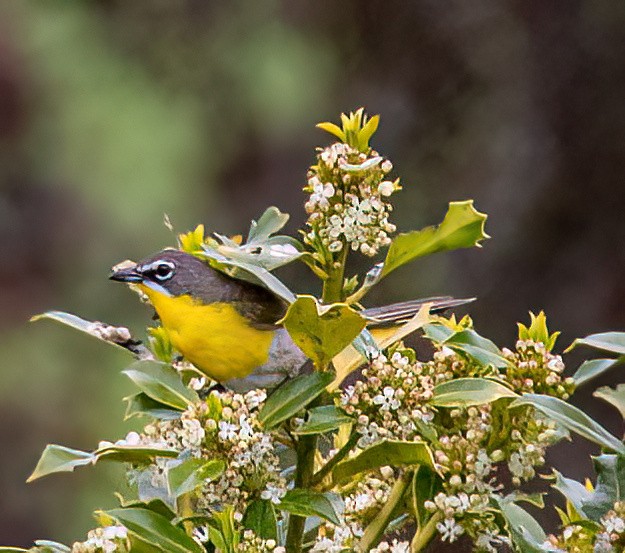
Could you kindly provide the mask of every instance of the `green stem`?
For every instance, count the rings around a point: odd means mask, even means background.
[[[416,532],[411,544],[411,553],[418,553],[424,550],[425,547],[430,543],[436,532],[436,526],[442,519],[442,513],[439,511],[432,516],[423,528]]]
[[[358,544],[359,551],[370,551],[371,548],[375,547],[383,535],[388,525],[397,513],[404,496],[412,481],[413,475],[413,471],[406,471],[396,481],[385,504],[373,520],[367,527],[364,534]]]
[[[295,488],[308,489],[312,487],[315,459],[317,448],[317,435],[300,436],[297,442],[296,449],[297,461],[295,477]],[[345,244],[339,258],[327,270],[328,277],[324,282],[322,300],[325,304],[337,303],[343,300],[343,290],[345,266],[348,250]],[[302,549],[304,529],[306,517],[295,515],[290,515],[286,543],[286,553],[301,553]],[[316,403],[323,402],[323,396],[320,396]]]
[[[324,479],[333,469],[352,449],[360,437],[355,431],[350,436],[348,440],[342,448],[318,471],[313,476],[311,480],[311,485],[315,486],[321,483]]]
[[[322,300],[325,304],[329,304],[344,301],[344,296],[343,291],[345,267],[348,251],[349,249],[347,244],[344,244],[337,260],[333,262],[331,266],[327,267],[326,271],[329,277],[325,280],[323,289]]]
[[[177,502],[178,512],[181,518],[185,518],[193,516],[194,512],[193,506],[192,495],[191,493],[187,493],[178,497]],[[188,535],[192,536],[193,529],[194,527],[192,522],[188,520],[183,522],[183,526]]]
[[[300,488],[307,489],[311,487],[311,480],[313,475],[317,438],[316,434],[308,436],[300,436],[296,445],[297,465],[295,479],[295,488]],[[300,553],[302,549],[303,536],[306,517],[295,515],[290,515],[289,520],[289,524],[286,542],[286,549],[287,553]]]

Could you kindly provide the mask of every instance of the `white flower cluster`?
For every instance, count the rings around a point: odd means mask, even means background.
[[[390,244],[390,235],[397,229],[388,219],[393,206],[386,199],[400,188],[398,181],[387,180],[386,176],[392,169],[391,161],[385,160],[374,151],[367,155],[344,143],[335,143],[321,150],[317,157],[317,165],[311,167],[307,176],[308,182],[304,190],[311,194],[304,207],[309,215],[308,224],[310,231],[304,236],[311,245],[320,242],[331,252],[339,252],[348,247],[365,255],[374,256],[380,248]]]
[[[541,342],[536,342],[529,340],[518,340],[516,344],[516,351],[512,351],[506,348],[502,350],[505,357],[512,362],[512,366],[506,373],[506,378],[518,393],[539,393],[554,396],[565,400],[569,398],[574,389],[574,379],[562,377],[565,366],[560,355],[555,355],[547,351],[545,345]]]
[[[432,362],[417,362],[411,349],[397,349],[386,356],[381,354],[362,372],[364,379],[347,388],[341,397],[341,402],[346,412],[358,418],[357,431],[362,435],[357,445],[362,448],[383,439],[419,440],[430,431],[434,435],[436,411],[429,404],[434,386],[444,381],[470,374],[472,368],[451,349],[444,347],[435,353]],[[493,480],[493,459],[484,449],[491,429],[490,404],[463,410],[457,409],[450,410],[446,426],[437,430],[442,434],[432,443],[435,461],[440,471],[445,474],[444,489],[433,501],[426,502],[425,507],[432,512],[440,511],[445,518],[437,527],[445,540],[453,541],[465,531],[456,519],[461,520],[470,508],[472,513],[486,512],[490,494],[495,488]],[[479,529],[481,533],[494,532],[496,528],[484,527]],[[472,535],[478,534],[478,528],[472,525]],[[496,452],[495,457],[500,461],[501,452]]]
[[[131,334],[128,328],[124,327],[118,327],[95,321],[88,325],[87,330],[89,333],[103,340],[115,343],[119,343],[123,344],[129,342],[132,338]]]
[[[387,501],[394,481],[393,470],[389,467],[383,467],[377,476],[370,475],[363,480],[349,486],[354,489],[344,491],[345,510],[343,514],[344,522],[340,527],[329,523],[325,524],[322,532],[315,543],[311,551],[317,553],[341,553],[347,550],[353,551],[358,540],[364,533],[364,527],[372,520]]]
[[[456,521],[453,517],[445,518],[443,522],[437,523],[436,527],[441,535],[441,539],[448,542],[453,543],[460,536],[464,533],[464,528],[459,524]]]
[[[491,531],[486,531],[478,534],[475,540],[475,551],[491,553],[497,553],[501,551],[503,546],[508,546],[503,550],[510,550],[511,540],[506,536],[500,536],[498,528]]]
[[[281,546],[277,546],[276,540],[272,539],[263,539],[259,537],[251,530],[244,530],[243,537],[241,542],[238,546],[236,550],[242,553],[285,553],[286,549]]]
[[[497,545],[506,542],[507,538],[489,514],[490,495],[503,487],[496,479],[496,464],[507,461],[515,486],[535,476],[535,467],[544,464],[545,449],[560,437],[555,424],[541,417],[533,408],[517,409],[510,418],[510,434],[498,439],[497,446],[493,448],[493,404],[485,404],[466,408],[438,409],[429,404],[435,385],[456,378],[480,376],[494,378],[523,387],[524,372],[537,366],[541,390],[554,395],[567,392],[567,383],[560,380],[552,385],[546,383],[550,374],[562,370],[561,360],[533,343],[518,343],[519,352],[505,354],[512,362],[509,374],[501,373],[489,365],[481,365],[445,346],[438,347],[431,361],[419,362],[413,351],[399,346],[376,358],[362,371],[363,379],[348,387],[339,398],[344,411],[357,419],[356,430],[361,436],[357,444],[360,449],[385,439],[413,440],[422,439],[430,442],[438,471],[444,475],[442,491],[431,501],[426,501],[425,508],[433,513],[440,513],[441,521],[436,526],[443,540],[452,542],[467,533],[478,545],[478,551],[496,551]]]
[[[130,551],[130,544],[127,533],[127,529],[124,526],[118,525],[97,528],[88,532],[86,541],[82,542],[77,542],[72,545],[71,553],[126,553]]]
[[[432,513],[439,512],[444,516],[443,521],[437,524],[437,528],[443,540],[452,542],[466,532],[475,540],[480,539],[484,545],[481,550],[490,551],[486,545],[490,543],[486,536],[495,536],[498,530],[487,515],[489,508],[490,494],[497,489],[494,464],[502,458],[503,454],[499,449],[489,453],[486,448],[492,429],[491,406],[487,404],[466,409],[454,409],[448,412],[451,420],[445,433],[439,436],[434,449],[434,458],[440,470],[445,476],[443,483],[443,490],[435,496],[433,501],[426,501],[424,507]]]
[[[617,553],[614,547],[612,544],[610,534],[605,532],[597,535],[593,549],[593,553]]]
[[[421,436],[420,424],[431,422],[434,417],[434,412],[427,402],[432,396],[432,390],[436,384],[447,379],[448,363],[441,367],[437,362],[422,363],[408,357],[413,352],[399,349],[390,354],[390,358],[380,353],[362,373],[364,379],[346,388],[340,399],[341,404],[346,412],[357,419],[356,431],[361,435],[358,445],[360,449],[384,439],[394,439],[411,440]]]
[[[590,526],[572,523],[565,527],[560,536],[550,536],[544,546],[544,550],[559,553],[575,553],[579,552],[600,553],[622,553],[625,549],[625,502],[617,502],[612,509],[600,519],[601,529],[597,532],[593,532]]]
[[[310,550],[311,553],[343,553],[346,551],[354,551],[356,542],[363,534],[362,528],[357,524],[345,524],[341,526],[326,525],[324,529],[330,532],[324,535],[320,534],[317,538],[313,546]]]
[[[483,375],[485,368],[469,363],[450,348],[443,346],[435,352],[431,361],[423,362],[416,360],[414,351],[400,346],[386,354],[378,354],[362,372],[364,379],[346,388],[340,398],[340,402],[347,414],[354,416],[357,420],[356,429],[362,436],[358,443],[361,448],[384,439],[412,440],[423,436],[424,425],[432,424],[436,411],[428,402],[432,397],[434,386],[448,380],[465,376]],[[486,376],[496,376],[488,367]]]
[[[508,461],[508,467],[512,476],[512,483],[517,486],[523,481],[528,481],[536,475],[535,467],[544,465],[546,448],[555,443],[561,436],[556,423],[545,418],[535,410],[531,410],[533,414],[530,418],[524,413],[518,422],[513,418],[512,422],[515,427],[510,433],[510,437]],[[526,425],[522,432],[519,428],[522,424]]]
[[[606,533],[611,534],[623,534],[625,531],[625,521],[623,517],[618,515],[615,511],[611,511],[601,519],[601,523],[605,529]]]
[[[381,542],[378,546],[370,550],[370,553],[410,553],[410,546],[409,542],[405,541],[399,541],[395,538],[392,543],[385,542]]]
[[[180,419],[159,421],[146,426],[138,441],[143,445],[176,449],[190,457],[223,460],[227,467],[218,479],[206,483],[201,487],[197,500],[197,509],[209,511],[222,505],[233,505],[236,514],[243,514],[248,500],[256,497],[270,500],[277,505],[286,492],[286,481],[280,474],[279,460],[275,452],[275,442],[270,434],[262,431],[257,415],[266,397],[264,390],[253,390],[244,395],[231,392],[211,392],[206,400],[190,407],[182,415]],[[167,489],[167,471],[179,461],[169,459],[157,458],[149,468],[152,486]]]
[[[243,513],[247,501],[254,496],[270,500],[277,505],[286,492],[286,481],[280,474],[279,460],[275,452],[275,444],[271,435],[262,431],[256,417],[257,409],[251,410],[239,394],[222,394],[223,409],[220,420],[208,419],[207,426],[218,425],[212,435],[217,438],[216,453],[224,455],[228,461],[226,471],[218,480],[204,484],[199,502],[199,507],[210,510],[220,505],[228,504],[235,506],[235,513]],[[245,398],[256,403],[254,395],[260,392],[253,391],[246,394]]]

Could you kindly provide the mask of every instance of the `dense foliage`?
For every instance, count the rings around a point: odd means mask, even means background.
[[[367,330],[360,303],[370,289],[396,269],[424,255],[481,245],[486,216],[475,210],[471,201],[453,202],[440,225],[397,235],[391,219],[393,194],[401,189],[391,162],[369,146],[379,120],[360,111],[342,116],[342,125],[319,124],[339,141],[319,150],[306,180],[308,222],[299,239],[278,234],[289,217],[271,207],[252,225],[246,241],[215,234],[207,238],[203,226],[179,236],[178,247],[232,277],[260,284],[291,304],[281,323],[314,365],[314,371],[292,378],[275,390],[254,389],[240,394],[221,387],[175,352],[163,327],[148,328],[147,346],[133,339],[128,330],[58,312],[43,314],[130,352],[137,359],[123,372],[138,386],[138,392],[128,399],[127,417],[145,417],[144,429],[115,442],[103,442],[91,453],[54,445],[47,447],[30,479],[104,461],[125,463],[134,497],[120,497],[120,508],[96,513],[98,527],[70,547],[42,540],[31,550],[43,553],[78,552],[311,552],[420,552],[435,538],[451,543],[462,537],[471,539],[476,551],[493,552],[505,548],[521,551],[617,552],[625,545],[625,444],[568,402],[576,388],[620,361],[625,352],[624,333],[592,335],[573,344],[598,348],[615,355],[586,362],[568,377],[563,359],[555,350],[558,333],[550,333],[544,313],[532,314],[528,325],[519,324],[518,342],[504,349],[477,333],[470,317],[431,315],[428,304],[408,321],[377,334]],[[544,466],[546,449],[574,432],[601,446],[604,452],[596,459],[597,485],[580,484]],[[536,476],[539,469],[565,497],[560,535],[548,536],[520,503],[543,504],[541,495],[524,493],[523,485]],[[294,261],[304,262],[322,282],[321,297],[294,294],[269,271]],[[387,249],[385,257],[362,278],[346,275],[349,252],[372,257]],[[625,393],[620,388],[599,390],[598,395],[625,412]],[[425,355],[405,346],[402,339],[418,330]]]

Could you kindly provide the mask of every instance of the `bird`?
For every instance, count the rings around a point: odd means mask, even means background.
[[[165,249],[134,264],[123,264],[113,269],[109,279],[134,285],[147,297],[174,347],[187,360],[203,373],[227,388],[239,393],[256,388],[272,389],[284,381],[304,372],[306,366],[310,367],[307,357],[294,343],[286,329],[279,324],[288,309],[288,303],[268,289],[250,282],[233,278],[213,268],[209,264],[195,256],[181,250]],[[412,318],[424,304],[431,303],[431,314],[473,301],[472,299],[453,299],[449,295],[401,302],[359,311],[372,328],[398,325]]]

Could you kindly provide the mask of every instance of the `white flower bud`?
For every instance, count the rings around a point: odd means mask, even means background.
[[[393,167],[392,162],[389,160],[387,159],[383,161],[381,165],[381,168],[384,173],[387,173],[391,171]]]
[[[500,462],[504,460],[505,456],[504,452],[501,450],[497,449],[490,454],[490,458],[491,458],[493,462]]]
[[[430,512],[434,512],[437,508],[435,503],[430,500],[426,500],[424,503],[424,506],[426,510]]]
[[[395,191],[395,186],[393,182],[391,181],[382,181],[378,186],[378,193],[382,196],[388,197],[389,196]]]
[[[141,440],[140,436],[136,431],[132,431],[127,434],[127,435],[125,439],[126,444],[131,446],[135,446],[140,444]]]
[[[552,386],[556,384],[560,380],[558,376],[557,375],[553,373],[549,373],[545,380],[545,383],[550,386]]]
[[[342,250],[343,245],[341,241],[335,240],[337,241],[332,242],[328,247],[329,251],[334,252],[338,252]]]
[[[449,484],[453,487],[458,487],[462,485],[462,480],[460,476],[455,474],[454,476],[453,474],[449,480]]]

